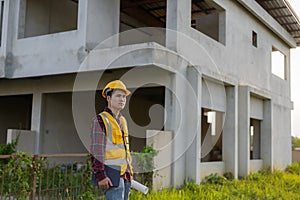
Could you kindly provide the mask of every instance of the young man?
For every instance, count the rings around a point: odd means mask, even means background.
[[[120,80],[115,80],[107,84],[103,90],[102,95],[107,101],[107,106],[104,111],[95,117],[92,123],[91,130],[91,154],[93,174],[94,182],[96,182],[99,188],[104,189],[106,198],[108,200],[127,200],[129,196],[133,171],[132,172],[131,157],[129,147],[129,138],[127,124],[125,119],[120,112],[125,106],[126,102],[126,97],[131,93]]]

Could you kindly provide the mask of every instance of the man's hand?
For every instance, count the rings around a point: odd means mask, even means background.
[[[107,189],[110,187],[108,186],[113,186],[111,181],[107,176],[106,178],[98,182],[98,184],[99,188],[103,189]]]

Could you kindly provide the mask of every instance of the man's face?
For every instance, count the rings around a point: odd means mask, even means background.
[[[121,110],[125,107],[126,101],[126,93],[122,90],[115,89],[117,90],[114,90],[111,97],[109,95],[107,98],[108,103],[111,107],[112,108],[120,111]]]

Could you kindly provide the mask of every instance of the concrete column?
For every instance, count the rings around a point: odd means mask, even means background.
[[[12,57],[13,59],[12,50],[13,40],[17,40],[17,33],[16,35],[18,24],[18,20],[16,16],[18,16],[17,14],[19,10],[18,11],[19,0],[15,0],[17,1],[4,1],[3,16],[1,42],[1,52],[0,56],[6,58],[2,60],[4,61],[0,61],[0,77],[8,77],[6,76],[9,72],[9,67],[12,63]]]
[[[246,86],[239,86],[238,95],[238,175],[241,176],[246,176],[249,174],[250,170],[250,117],[250,95],[249,88]]]
[[[270,100],[264,100],[263,107],[263,114],[264,118],[261,123],[261,157],[263,160],[264,167],[271,167],[271,170],[273,170],[273,151],[272,132],[272,115],[273,117],[272,108],[272,104]]]
[[[36,132],[36,136],[35,141],[36,141],[35,146],[35,154],[39,154],[40,152],[40,137],[42,128],[43,116],[42,114],[43,110],[43,94],[39,92],[37,92],[33,94],[32,113],[31,126],[31,130]]]
[[[200,184],[200,158],[201,153],[200,149],[201,143],[201,112],[200,108],[201,102],[201,76],[194,67],[179,66],[176,74],[172,74],[172,81],[170,91],[166,90],[166,100],[165,104],[166,108],[166,117],[165,130],[170,130],[174,133],[172,140],[172,150],[173,154],[172,159],[172,185],[179,186],[183,184],[186,179],[192,180]]]
[[[87,8],[86,34],[86,45],[87,49],[92,49],[96,47],[100,43],[102,43],[101,48],[109,47],[113,47],[118,45],[118,38],[120,37],[115,37],[107,41],[106,40],[112,36],[119,33],[119,27],[120,5],[120,0],[88,0],[86,10]]]
[[[23,1],[25,0],[21,1],[20,0],[19,9],[19,23],[17,27],[18,27],[18,38],[24,38],[25,34],[26,16],[26,7],[27,1]]]
[[[224,125],[223,130],[223,160],[225,164],[225,171],[227,172],[231,172],[234,176],[236,179],[238,176],[238,87],[236,86],[228,86],[225,88],[226,92],[226,108]]]
[[[186,178],[190,179],[194,181],[198,184],[200,183],[200,173],[201,151],[201,108],[202,80],[202,76],[194,67],[190,66],[187,69],[187,77],[192,90],[188,89],[186,95],[187,99],[185,115],[186,119],[186,130],[185,135],[187,143],[186,160],[185,159],[186,164],[185,168],[186,172]]]
[[[176,51],[178,48],[179,41],[180,35],[176,32],[180,32],[183,33],[188,31],[190,27],[191,19],[191,0],[185,0],[187,1],[179,0],[167,0],[167,8],[166,37],[166,47]]]
[[[8,24],[4,22],[4,14],[5,8],[3,4],[3,2],[1,2],[0,7],[0,11],[3,10],[3,13],[0,13],[3,16],[1,17],[0,18],[1,22],[2,22],[0,26],[1,26],[0,32],[1,30],[0,37],[0,56],[3,57],[4,57],[5,53],[4,48],[2,48],[4,41],[3,33],[7,31],[6,30],[7,26],[3,26]],[[5,59],[0,59],[0,78],[6,77],[5,76]],[[6,34],[5,35],[6,37]]]
[[[186,149],[185,145],[186,143],[184,123],[185,124],[184,110],[185,104],[185,92],[184,83],[182,79],[178,73],[172,75],[172,84],[171,93],[169,96],[170,100],[167,99],[166,105],[168,112],[168,117],[171,120],[167,120],[166,126],[166,130],[170,130],[174,133],[172,141],[173,152],[172,163],[172,186],[180,186],[184,184],[185,178],[185,158],[184,153]]]
[[[285,55],[285,77],[287,81],[289,84],[289,89],[291,86],[291,51],[287,51],[287,53]],[[288,90],[289,94],[290,97],[291,94],[291,90]]]

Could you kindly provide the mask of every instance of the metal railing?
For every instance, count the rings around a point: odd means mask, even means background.
[[[25,154],[21,155],[0,155],[0,199],[46,199],[87,199],[85,195],[93,196],[96,199],[103,199],[102,191],[90,184],[91,176],[91,168],[89,162],[90,159],[88,154],[42,154],[29,156]],[[68,160],[68,162],[64,162],[64,160]]]

